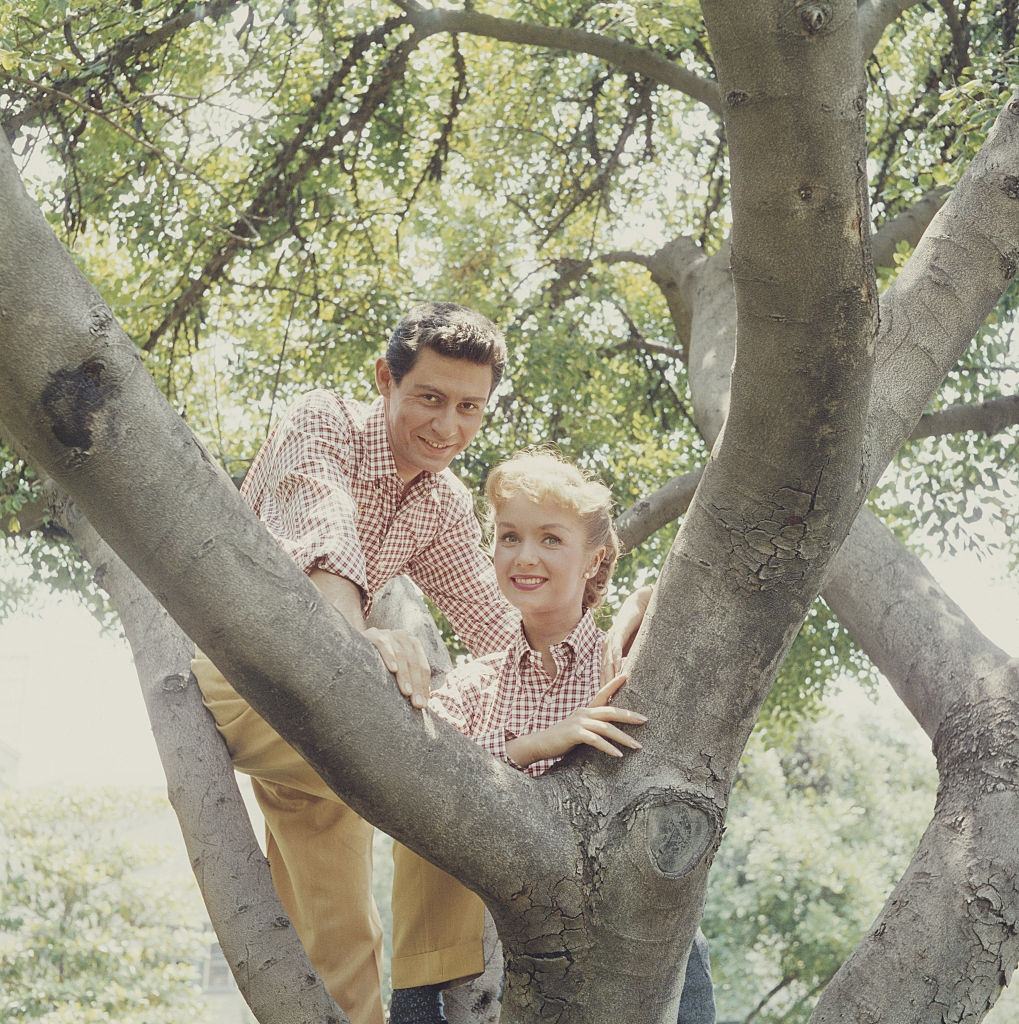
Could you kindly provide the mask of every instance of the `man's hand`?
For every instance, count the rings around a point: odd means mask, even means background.
[[[615,744],[634,750],[640,750],[642,744],[613,724],[644,725],[649,719],[634,711],[612,707],[610,701],[628,678],[623,674],[613,679],[599,690],[588,706],[577,709],[555,726],[511,740],[506,746],[507,755],[517,764],[524,768],[537,761],[561,756],[578,745],[589,745],[611,756],[620,757],[624,754]]]
[[[394,674],[401,693],[410,699],[413,706],[420,709],[427,705],[430,693],[431,669],[423,646],[415,636],[402,630],[386,630],[372,627],[364,630],[363,635],[378,651],[387,669]]]
[[[602,682],[607,683],[622,672],[624,659],[630,649],[642,622],[653,592],[653,586],[645,586],[633,592],[623,603],[615,617],[605,639],[602,658]]]
[[[357,586],[349,580],[315,567],[309,574],[309,578],[337,611],[377,649],[387,669],[395,675],[401,693],[410,699],[415,708],[425,708],[430,694],[431,670],[422,644],[412,635],[400,630],[366,629],[361,606],[361,593]]]

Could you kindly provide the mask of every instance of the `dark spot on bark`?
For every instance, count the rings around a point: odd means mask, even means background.
[[[816,35],[825,28],[831,19],[831,8],[829,4],[809,3],[802,6],[799,11],[799,17],[801,24],[808,35]]]
[[[853,104],[855,110],[861,113],[865,111],[866,105],[866,97],[861,95],[855,98]],[[858,166],[859,168],[859,161]]]
[[[814,191],[812,187],[808,185],[801,185],[798,191],[799,197],[805,202],[810,202],[814,196]]]
[[[1005,253],[1000,254],[1000,262],[1003,274],[1006,280],[1010,280],[1015,277],[1019,263],[1019,250],[1012,249]]]
[[[92,445],[95,420],[115,388],[106,373],[106,365],[99,359],[93,357],[71,370],[62,369],[52,373],[41,395],[41,403],[54,436],[64,447],[88,454]]]
[[[1019,176],[1011,175],[1006,175],[1003,180],[1002,191],[1011,199],[1019,199]]]
[[[1019,114],[1019,96],[1012,99],[1006,106],[1006,110],[1010,113],[1015,114]]]
[[[175,673],[165,676],[161,681],[161,688],[163,692],[178,692],[183,691],[187,687],[190,676],[179,673]]]
[[[285,916],[277,916],[272,923],[272,927],[279,929],[285,929],[290,927],[291,923],[289,918]]]
[[[97,306],[92,309],[89,314],[89,331],[92,336],[97,338],[101,337],[105,337],[114,322],[112,314],[106,306]]]
[[[746,103],[749,98],[749,94],[742,90],[731,90],[726,95],[726,102],[732,107],[737,107]]]

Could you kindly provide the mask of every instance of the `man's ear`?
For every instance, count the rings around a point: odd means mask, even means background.
[[[395,384],[387,361],[384,356],[376,359],[375,368],[375,380],[378,391],[383,397],[388,398]]]

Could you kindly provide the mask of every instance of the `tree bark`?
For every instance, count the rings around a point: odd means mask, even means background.
[[[962,403],[923,415],[910,436],[911,440],[968,432],[974,432],[990,435],[1000,432],[1019,423],[1019,396],[1014,395],[991,399],[980,403]]]

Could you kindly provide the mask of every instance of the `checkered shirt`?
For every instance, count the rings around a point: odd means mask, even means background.
[[[396,575],[406,574],[436,603],[474,656],[505,649],[519,631],[519,616],[500,593],[490,558],[481,550],[482,535],[468,491],[448,469],[436,475],[425,471],[406,487],[397,473],[387,432],[381,397],[370,408],[321,388],[299,398],[278,422],[257,454],[240,492],[277,541],[305,572],[317,567],[352,581],[360,588],[366,616],[373,596]]]
[[[601,659],[604,635],[597,627],[590,611],[586,611],[577,626],[559,643],[552,645],[551,654],[559,670],[554,681],[545,671],[539,654],[530,647],[521,626],[509,650],[479,659],[449,673],[441,687],[432,693],[428,710],[442,718],[494,755],[507,761],[506,742],[551,727],[591,700],[601,686]],[[535,762],[523,770],[533,776],[540,776],[561,758],[551,758]]]

